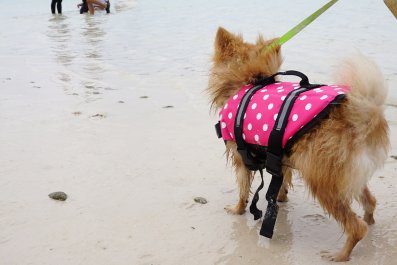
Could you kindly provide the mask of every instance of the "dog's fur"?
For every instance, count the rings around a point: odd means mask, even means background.
[[[288,165],[297,170],[311,193],[319,202],[322,207],[340,223],[346,233],[347,239],[343,248],[334,255],[329,254],[323,255],[334,261],[344,261],[348,260],[354,246],[366,235],[368,226],[374,223],[373,215],[376,204],[376,200],[367,187],[367,183],[375,170],[381,167],[386,159],[389,146],[388,131],[388,126],[384,116],[384,105],[387,95],[387,87],[380,71],[372,61],[360,55],[341,64],[337,84],[351,86],[352,90],[347,95],[346,99],[339,105],[332,108],[327,118],[322,121],[297,141],[293,146],[289,156],[283,158],[283,165]],[[213,58],[213,66],[211,70],[208,90],[211,100],[211,107],[216,110],[220,109],[241,87],[256,80],[278,72],[282,62],[280,47],[274,47],[267,53],[259,52],[261,48],[270,44],[272,40],[267,41],[260,35],[255,44],[246,43],[241,36],[230,33],[223,28],[219,28],[215,39],[215,52]],[[229,213],[238,214],[244,213],[249,196],[253,173],[246,168],[237,150],[236,142],[228,141],[226,145],[227,158],[231,160],[236,173],[237,181],[239,188],[239,202],[234,206],[230,206],[225,208]],[[283,166],[284,182],[278,196],[278,201],[287,201],[288,189],[291,185],[292,172],[290,167]],[[354,198],[364,207],[364,221],[351,210],[351,203]]]

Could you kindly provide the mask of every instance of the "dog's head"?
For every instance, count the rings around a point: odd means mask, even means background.
[[[260,34],[255,44],[251,44],[244,41],[241,35],[235,35],[220,27],[217,32],[215,42],[215,51],[213,57],[213,66],[210,73],[210,78],[208,90],[211,98],[212,107],[219,108],[244,85],[255,82],[256,80],[267,77],[277,72],[282,62],[280,48],[280,46],[275,46],[267,50],[265,48],[271,44],[275,39],[269,40],[265,40]]]

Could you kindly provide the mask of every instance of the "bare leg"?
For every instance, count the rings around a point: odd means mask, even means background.
[[[94,7],[91,1],[87,0],[87,4],[89,12],[90,15],[94,15]]]
[[[88,10],[89,8],[89,12],[92,16],[94,13],[94,8],[93,4],[95,4],[95,5],[100,7],[102,9],[106,9],[107,5],[108,4],[104,4],[100,1],[96,0],[87,0]]]
[[[375,223],[375,221],[373,215],[376,205],[376,200],[369,190],[367,186],[366,185],[361,195],[360,196],[360,201],[363,206],[365,212],[364,213],[364,221],[369,225],[371,225]]]

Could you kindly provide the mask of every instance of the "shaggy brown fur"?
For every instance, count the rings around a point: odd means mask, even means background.
[[[351,86],[352,90],[342,104],[331,109],[329,116],[297,141],[293,146],[290,156],[283,158],[283,165],[290,165],[297,170],[312,194],[319,202],[322,207],[340,223],[346,233],[347,239],[343,248],[335,256],[325,252],[323,256],[335,261],[347,261],[354,247],[367,233],[367,226],[374,223],[373,213],[377,202],[367,187],[368,181],[376,169],[382,167],[389,148],[388,126],[384,117],[384,105],[387,94],[387,88],[380,72],[375,64],[362,56],[345,61],[338,76],[338,83]],[[259,78],[266,77],[278,71],[282,61],[279,46],[264,54],[258,51],[263,47],[270,44],[272,40],[266,42],[261,35],[255,44],[246,43],[241,36],[234,35],[219,27],[215,42],[215,51],[208,89],[211,99],[211,108],[220,109],[242,86],[252,82]],[[226,147],[227,156],[232,160],[235,169],[239,191],[239,202],[234,206],[229,206],[225,208],[229,213],[240,214],[244,213],[249,196],[253,173],[246,168],[237,150],[236,142],[228,141]],[[292,173],[290,168],[285,166],[283,170],[285,177],[283,185],[278,196],[278,201],[287,201],[287,194],[291,181]],[[358,200],[364,209],[364,221],[353,212],[350,205],[353,199]]]

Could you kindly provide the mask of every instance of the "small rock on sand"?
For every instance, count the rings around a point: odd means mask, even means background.
[[[207,200],[205,198],[201,197],[195,197],[194,200],[196,203],[205,204],[207,203]]]
[[[91,115],[92,118],[105,118],[106,116],[107,115],[103,114],[98,113],[94,115]]]
[[[67,194],[63,192],[59,191],[58,192],[54,192],[49,194],[48,196],[53,199],[55,200],[64,201],[67,199]]]

